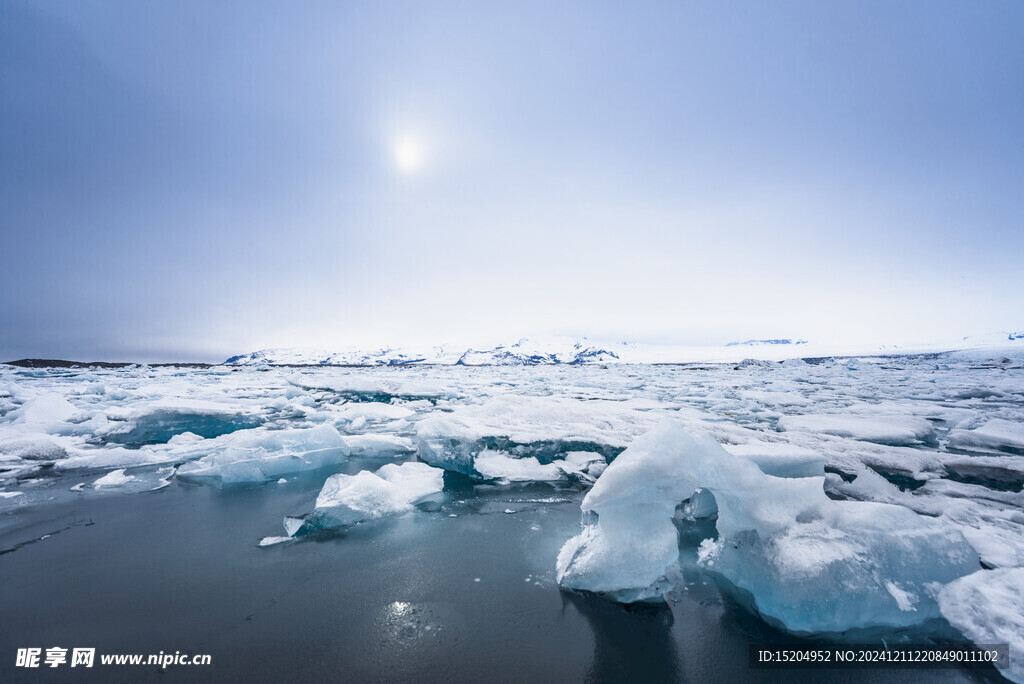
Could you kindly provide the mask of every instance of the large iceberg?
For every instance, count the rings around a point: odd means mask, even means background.
[[[696,563],[720,575],[751,596],[757,612],[794,633],[836,632],[854,628],[913,625],[939,615],[937,596],[943,585],[980,568],[978,555],[956,528],[920,516],[905,507],[879,503],[830,500],[823,491],[823,477],[779,478],[764,474],[753,462],[729,453],[710,437],[692,435],[675,422],[665,422],[639,438],[610,465],[583,500],[584,530],[565,544],[557,559],[557,580],[565,588],[603,593],[623,603],[657,598],[670,586],[667,578],[680,558],[679,537],[673,518],[678,507],[699,492],[699,506],[689,506],[691,515],[713,516],[718,537],[702,541]]]
[[[414,503],[443,491],[443,470],[415,462],[408,462],[400,465],[390,464],[384,465],[374,473],[364,470],[355,475],[337,474],[328,478],[317,498],[313,512],[302,518],[285,518],[285,528],[290,537],[299,536],[318,530],[351,525],[357,523],[405,513],[412,510]]]

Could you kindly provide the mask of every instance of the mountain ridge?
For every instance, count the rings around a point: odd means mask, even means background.
[[[887,345],[816,343],[798,338],[776,338],[754,339],[714,346],[652,345],[629,342],[595,343],[585,338],[550,337],[546,338],[524,337],[513,343],[480,348],[440,344],[429,348],[389,347],[335,351],[323,349],[271,348],[233,356],[224,361],[224,365],[247,366],[299,365],[376,366],[447,365],[474,366],[579,365],[597,363],[695,363],[736,362],[748,359],[778,361],[794,358],[815,358],[835,356],[862,356],[945,352],[975,349],[1024,348],[1024,332],[1003,332],[965,337],[940,343],[912,345]]]

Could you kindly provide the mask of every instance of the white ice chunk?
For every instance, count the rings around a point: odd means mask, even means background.
[[[20,426],[28,426],[45,431],[52,431],[62,424],[65,424],[82,412],[61,395],[54,393],[45,393],[31,398],[18,408],[10,412],[5,418]]]
[[[703,564],[752,596],[758,612],[794,632],[829,632],[861,627],[910,625],[938,615],[934,588],[979,568],[978,556],[956,528],[919,516],[908,508],[888,504],[833,501],[823,494],[823,477],[784,479],[766,475],[751,461],[732,455],[709,437],[694,437],[676,423],[665,423],[634,441],[607,469],[581,503],[586,525],[582,533],[565,544],[557,559],[557,578],[562,587],[605,593],[624,602],[655,598],[666,590],[666,574],[678,559],[678,536],[672,519],[677,505],[699,489],[709,491],[716,501],[718,541],[704,548]],[[891,583],[902,593],[897,597],[886,584]],[[914,611],[902,609],[911,602]]]
[[[296,526],[296,518],[286,519],[286,531],[291,535],[332,527],[344,526],[412,511],[414,503],[443,490],[443,470],[421,463],[409,462],[400,465],[388,464],[373,473],[364,470],[355,475],[337,474],[328,478],[317,498],[314,511]]]
[[[980,450],[1024,454],[1024,423],[998,419],[993,419],[974,429],[954,429],[949,432],[949,447],[967,450]]]
[[[216,442],[223,446],[216,451],[195,461],[182,464],[176,475],[187,479],[212,481],[219,484],[225,484],[274,481],[286,475],[309,471],[344,462],[349,457],[347,444],[335,428],[328,424],[315,427],[275,431],[260,429],[242,431],[213,440],[205,440],[204,447]]]
[[[968,638],[976,644],[994,644],[1005,643],[1009,645],[1010,669],[1000,671],[1004,676],[1018,683],[1024,682],[1024,567],[1011,569],[981,570],[946,585],[939,594],[938,600],[942,615]]]
[[[93,486],[96,488],[121,486],[131,481],[135,480],[135,476],[125,475],[125,469],[116,469],[94,481]]]
[[[5,460],[19,459],[29,461],[55,461],[67,457],[67,451],[48,436],[42,433],[2,430],[0,434],[0,455]]]
[[[555,481],[563,478],[564,474],[556,462],[541,464],[535,457],[513,458],[504,452],[493,450],[482,450],[476,457],[474,464],[477,471],[486,478],[509,482],[532,481]]]
[[[923,418],[908,416],[890,416],[831,414],[810,414],[795,416],[785,416],[779,419],[779,426],[786,431],[793,431],[819,433],[890,445],[912,445],[922,443],[931,443],[935,441],[935,432],[931,422]]]
[[[171,437],[167,444],[171,446],[182,446],[195,444],[203,440],[203,437],[194,433],[186,431]]]
[[[493,480],[501,483],[534,481],[543,482],[565,481],[570,477],[584,483],[593,483],[607,465],[604,456],[595,452],[573,451],[565,454],[565,458],[553,460],[549,463],[541,463],[535,456],[514,457],[507,452],[497,450],[483,449],[474,456],[474,466],[477,473],[484,479]]]
[[[426,464],[414,462],[408,462],[400,465],[390,464],[385,465],[376,471],[377,476],[391,483],[402,498],[411,503],[441,491],[443,487],[443,470],[431,467]]]
[[[293,538],[289,536],[267,536],[260,540],[257,546],[264,547],[279,544],[284,542],[291,541]]]
[[[343,439],[352,456],[373,457],[393,457],[400,454],[408,454],[416,451],[416,446],[410,438],[385,434],[364,434],[360,435],[345,435]]]
[[[564,460],[554,462],[566,475],[573,476],[585,482],[594,482],[607,467],[607,461],[602,454],[589,451],[574,451],[565,454]]]
[[[294,374],[287,379],[292,385],[309,390],[328,390],[353,401],[372,402],[390,402],[392,398],[411,399],[436,399],[453,397],[457,394],[449,390],[422,383],[397,381],[378,377],[371,377],[367,374],[358,374],[339,376],[330,376],[303,374]]]
[[[68,449],[67,457],[56,461],[56,467],[63,470],[86,468],[130,467],[163,463],[177,459],[173,452],[163,451],[155,451],[147,449],[130,449],[122,447],[108,447],[106,448]]]
[[[348,403],[335,411],[339,418],[349,421],[363,420],[363,425],[367,422],[377,422],[404,419],[415,415],[415,411],[403,406],[376,402]]]

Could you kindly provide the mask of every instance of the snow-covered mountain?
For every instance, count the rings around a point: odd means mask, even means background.
[[[616,353],[580,340],[559,337],[541,338],[524,338],[512,344],[477,349],[444,345],[423,349],[390,347],[367,351],[355,348],[340,352],[321,349],[297,348],[268,349],[230,357],[223,363],[230,365],[357,365],[362,366],[432,364],[477,366],[486,365],[519,365],[572,364],[619,361]]]
[[[524,337],[513,343],[481,348],[450,344],[431,347],[385,347],[370,350],[354,348],[342,351],[302,348],[267,349],[230,357],[224,363],[228,365],[330,365],[393,366],[429,364],[474,366],[495,365],[560,365],[598,363],[732,363],[750,359],[774,361],[796,358],[930,353],[971,350],[1024,349],[1024,332],[1003,332],[921,344],[878,345],[835,342],[811,342],[801,339],[754,339],[717,346],[679,346],[639,344],[630,342],[600,343],[565,337]]]
[[[340,351],[312,348],[287,348],[267,349],[230,357],[224,363],[228,365],[345,365],[368,366],[384,365],[393,366],[419,364],[455,364],[464,351],[460,348],[453,351],[443,345],[425,349],[387,347],[369,350],[356,348]]]
[[[589,344],[585,341],[577,341],[570,338],[553,338],[541,339],[523,338],[509,346],[501,345],[485,350],[467,349],[457,361],[457,365],[530,365],[553,364],[574,364],[618,361],[619,357],[616,353],[600,347]]]
[[[807,344],[807,341],[802,339],[794,340],[787,338],[783,338],[781,339],[753,339],[740,342],[730,342],[725,345],[729,347],[738,346],[751,346],[774,345],[798,345]]]

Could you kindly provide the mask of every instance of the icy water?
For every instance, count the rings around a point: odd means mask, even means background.
[[[3,517],[0,581],[5,597],[0,609],[5,654],[0,664],[2,680],[131,681],[551,681],[778,681],[780,673],[747,669],[747,644],[768,641],[795,643],[724,598],[713,584],[697,580],[662,607],[626,607],[598,598],[560,592],[553,579],[553,560],[562,541],[578,531],[580,494],[543,485],[475,489],[463,482],[439,510],[359,525],[347,532],[325,533],[291,544],[258,549],[256,540],[288,513],[302,508],[320,487],[314,478],[281,487],[223,491],[178,484],[158,492],[69,502]],[[32,646],[96,647],[100,653],[208,652],[213,658],[209,667],[103,667],[29,672],[13,667],[15,647]],[[827,672],[830,681],[920,682],[922,672],[883,671]],[[992,674],[934,670],[924,673],[930,681],[990,681]],[[784,672],[786,681],[820,681],[822,672]]]
[[[1018,360],[958,354],[927,357],[693,366],[353,369],[0,369],[0,679],[290,681],[817,681],[1000,681],[995,670],[760,671],[748,668],[749,644],[966,642],[964,635],[938,614],[913,626],[802,640],[771,627],[722,577],[697,565],[697,547],[715,528],[691,528],[680,540],[681,573],[663,604],[626,606],[595,595],[559,590],[554,563],[563,544],[581,531],[581,501],[610,462],[653,427],[668,421],[713,439],[766,473],[798,482],[811,475],[832,501],[895,503],[954,532],[975,557],[981,591],[952,606],[959,614],[1000,627],[999,641],[1024,642],[1011,588],[1024,561],[1024,369]],[[31,670],[15,666],[17,648],[92,647],[105,654],[210,653],[211,666],[117,666]],[[890,601],[924,611],[929,598],[905,595],[897,567]],[[324,497],[334,472],[351,476]]]

